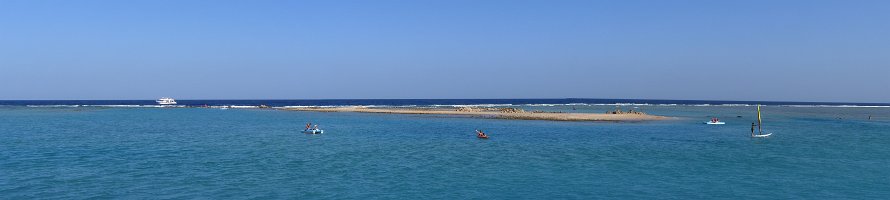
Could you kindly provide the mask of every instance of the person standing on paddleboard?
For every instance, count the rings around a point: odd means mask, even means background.
[[[754,122],[752,122],[751,129],[751,134],[752,138],[754,136],[755,126],[756,126]]]

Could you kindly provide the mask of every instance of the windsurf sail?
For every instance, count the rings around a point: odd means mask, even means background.
[[[761,135],[763,134],[762,131],[762,126],[761,111],[760,107],[762,106],[758,105],[757,110],[758,127],[758,130]]]

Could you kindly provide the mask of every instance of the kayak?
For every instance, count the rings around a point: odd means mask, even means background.
[[[305,129],[307,130],[303,130],[302,132],[308,134],[323,134],[324,132],[324,130],[318,129]]]
[[[478,136],[476,137],[482,139],[486,139],[490,138],[486,135],[487,136]]]

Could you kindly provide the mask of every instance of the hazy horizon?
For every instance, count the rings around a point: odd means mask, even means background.
[[[435,99],[423,98],[398,98],[394,99],[380,98],[341,98],[319,99],[261,99],[251,98],[229,99],[190,99],[174,98],[178,101],[184,100],[188,101],[192,100],[197,101],[261,101],[265,100],[272,101],[310,101],[341,100],[556,100],[569,99],[592,100],[641,100],[664,101],[691,101],[714,102],[757,102],[800,103],[850,103],[873,104],[890,104],[890,102],[853,102],[849,101],[845,102],[839,101],[789,101],[781,100],[769,101],[747,100],[708,99],[643,99],[621,98],[592,98],[570,97],[568,98],[439,98]],[[152,99],[0,99],[0,101],[156,101],[158,98]]]
[[[885,92],[890,83],[890,25],[890,1],[748,1],[740,2],[708,1],[398,1],[327,1],[309,2],[275,1],[254,2],[216,1],[211,3],[196,1],[0,1],[0,88],[0,100],[80,100],[121,99],[148,100],[168,96],[180,99],[472,99],[559,98],[628,99],[890,103],[890,93]]]

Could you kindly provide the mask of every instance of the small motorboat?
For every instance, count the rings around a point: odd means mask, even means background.
[[[705,124],[712,125],[722,125],[726,123],[724,122],[720,122],[718,118],[712,118],[710,121],[704,122]]]
[[[318,129],[306,129],[302,131],[303,133],[310,134],[323,134],[324,132],[324,130]]]

